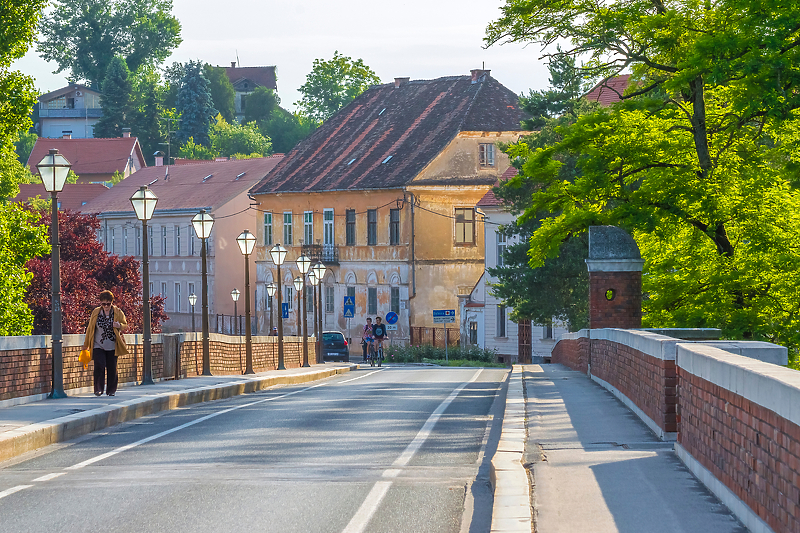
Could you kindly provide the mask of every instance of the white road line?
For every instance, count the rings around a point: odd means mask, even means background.
[[[34,485],[21,485],[10,488],[4,491],[0,492],[0,499],[15,493],[24,489],[32,487]]]
[[[479,369],[470,380],[458,386],[437,408],[430,416],[416,436],[403,452],[392,464],[392,468],[385,470],[382,476],[386,478],[396,478],[402,472],[399,467],[406,466],[431,434],[433,428],[449,405],[466,386],[476,381],[483,369]],[[342,533],[363,533],[374,514],[393,483],[392,481],[377,481],[354,516],[345,528]]]
[[[66,473],[64,472],[61,472],[57,473],[53,473],[42,476],[33,480],[33,482],[37,482],[48,481],[63,475]]]
[[[340,384],[346,383],[365,378],[366,377],[370,376],[379,372],[382,370],[378,370],[378,371],[371,372],[364,375],[353,378],[339,382],[337,383]]]

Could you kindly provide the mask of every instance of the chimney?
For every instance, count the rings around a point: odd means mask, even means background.
[[[71,139],[71,136],[72,132],[70,131],[62,131],[62,139]]]
[[[231,68],[235,68],[236,66],[236,61],[232,61],[231,64]]]
[[[481,69],[474,69],[470,71],[471,73],[471,81],[473,84],[478,83],[485,81],[485,77],[490,74],[491,70]]]
[[[396,77],[395,80],[395,88],[397,88],[408,83],[410,81],[410,77]]]
[[[163,152],[159,151],[158,151],[154,153],[155,165],[156,167],[163,166],[164,164],[163,159],[164,161],[164,156]]]
[[[129,128],[122,128],[122,134],[123,138],[130,138],[131,134],[131,129]]]

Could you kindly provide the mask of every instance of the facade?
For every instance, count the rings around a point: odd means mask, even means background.
[[[124,138],[38,138],[26,164],[35,172],[36,166],[51,149],[55,148],[70,162],[72,171],[77,174],[79,184],[102,184],[110,181],[117,171],[125,178],[147,166],[140,146],[136,137],[131,137],[126,133]]]
[[[94,125],[102,116],[102,109],[100,103],[100,92],[80,84],[72,84],[68,86],[38,97],[39,105],[39,114],[38,133],[41,137],[50,138],[61,138],[68,135],[72,138],[79,139],[92,138]]]
[[[235,105],[236,119],[240,122],[243,120],[246,107],[246,99],[248,94],[252,92],[258,87],[265,87],[277,92],[277,87],[275,66],[243,67],[237,67],[237,62],[231,62],[231,67],[225,67],[226,73],[235,91]]]
[[[96,213],[101,221],[100,239],[107,251],[125,256],[132,255],[142,260],[142,226],[135,216],[129,198],[141,185],[148,185],[159,198],[153,218],[148,223],[148,243],[150,263],[150,293],[165,297],[165,309],[170,318],[163,325],[163,332],[191,331],[192,310],[188,300],[190,294],[195,293],[198,299],[195,308],[196,331],[201,329],[201,244],[192,227],[191,218],[204,208],[216,219],[208,242],[207,259],[210,329],[216,331],[216,314],[234,315],[234,305],[229,294],[235,288],[244,293],[244,259],[236,243],[237,236],[246,228],[256,234],[254,211],[250,209],[248,190],[280,161],[281,155],[266,158],[202,163],[192,165],[148,167],[129,177],[81,208],[83,213]],[[255,265],[251,255],[251,289],[255,288]],[[243,297],[238,308],[239,314],[244,315]],[[253,299],[252,313],[261,312]]]
[[[390,332],[393,341],[408,341],[411,326],[433,326],[433,309],[459,309],[458,294],[468,294],[483,270],[483,232],[473,207],[509,165],[507,157],[495,148],[495,143],[517,141],[523,114],[517,107],[517,96],[488,75],[490,71],[474,70],[471,75],[415,81],[400,77],[393,83],[371,87],[301,143],[252,191],[262,216],[257,245],[259,291],[272,281],[275,271],[267,251],[278,242],[289,250],[287,262],[292,262],[302,253],[323,261],[329,268],[323,284],[324,329],[336,329],[355,339],[366,317],[385,316],[390,310],[399,314],[398,330]],[[290,270],[282,268],[284,296],[295,295],[287,283],[298,274],[293,263]],[[348,296],[355,298],[355,315],[351,321],[343,316],[343,299]],[[296,326],[290,317],[286,331]]]

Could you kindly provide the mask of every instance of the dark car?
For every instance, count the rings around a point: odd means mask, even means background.
[[[338,361],[349,362],[349,349],[348,344],[343,334],[337,331],[324,331],[322,334],[322,343],[323,361]]]

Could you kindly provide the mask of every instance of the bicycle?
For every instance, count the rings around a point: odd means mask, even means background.
[[[371,367],[375,366],[376,355],[375,350],[375,344],[374,342],[370,342],[369,344],[368,342],[368,359]],[[377,366],[380,366],[380,362],[379,365]]]

